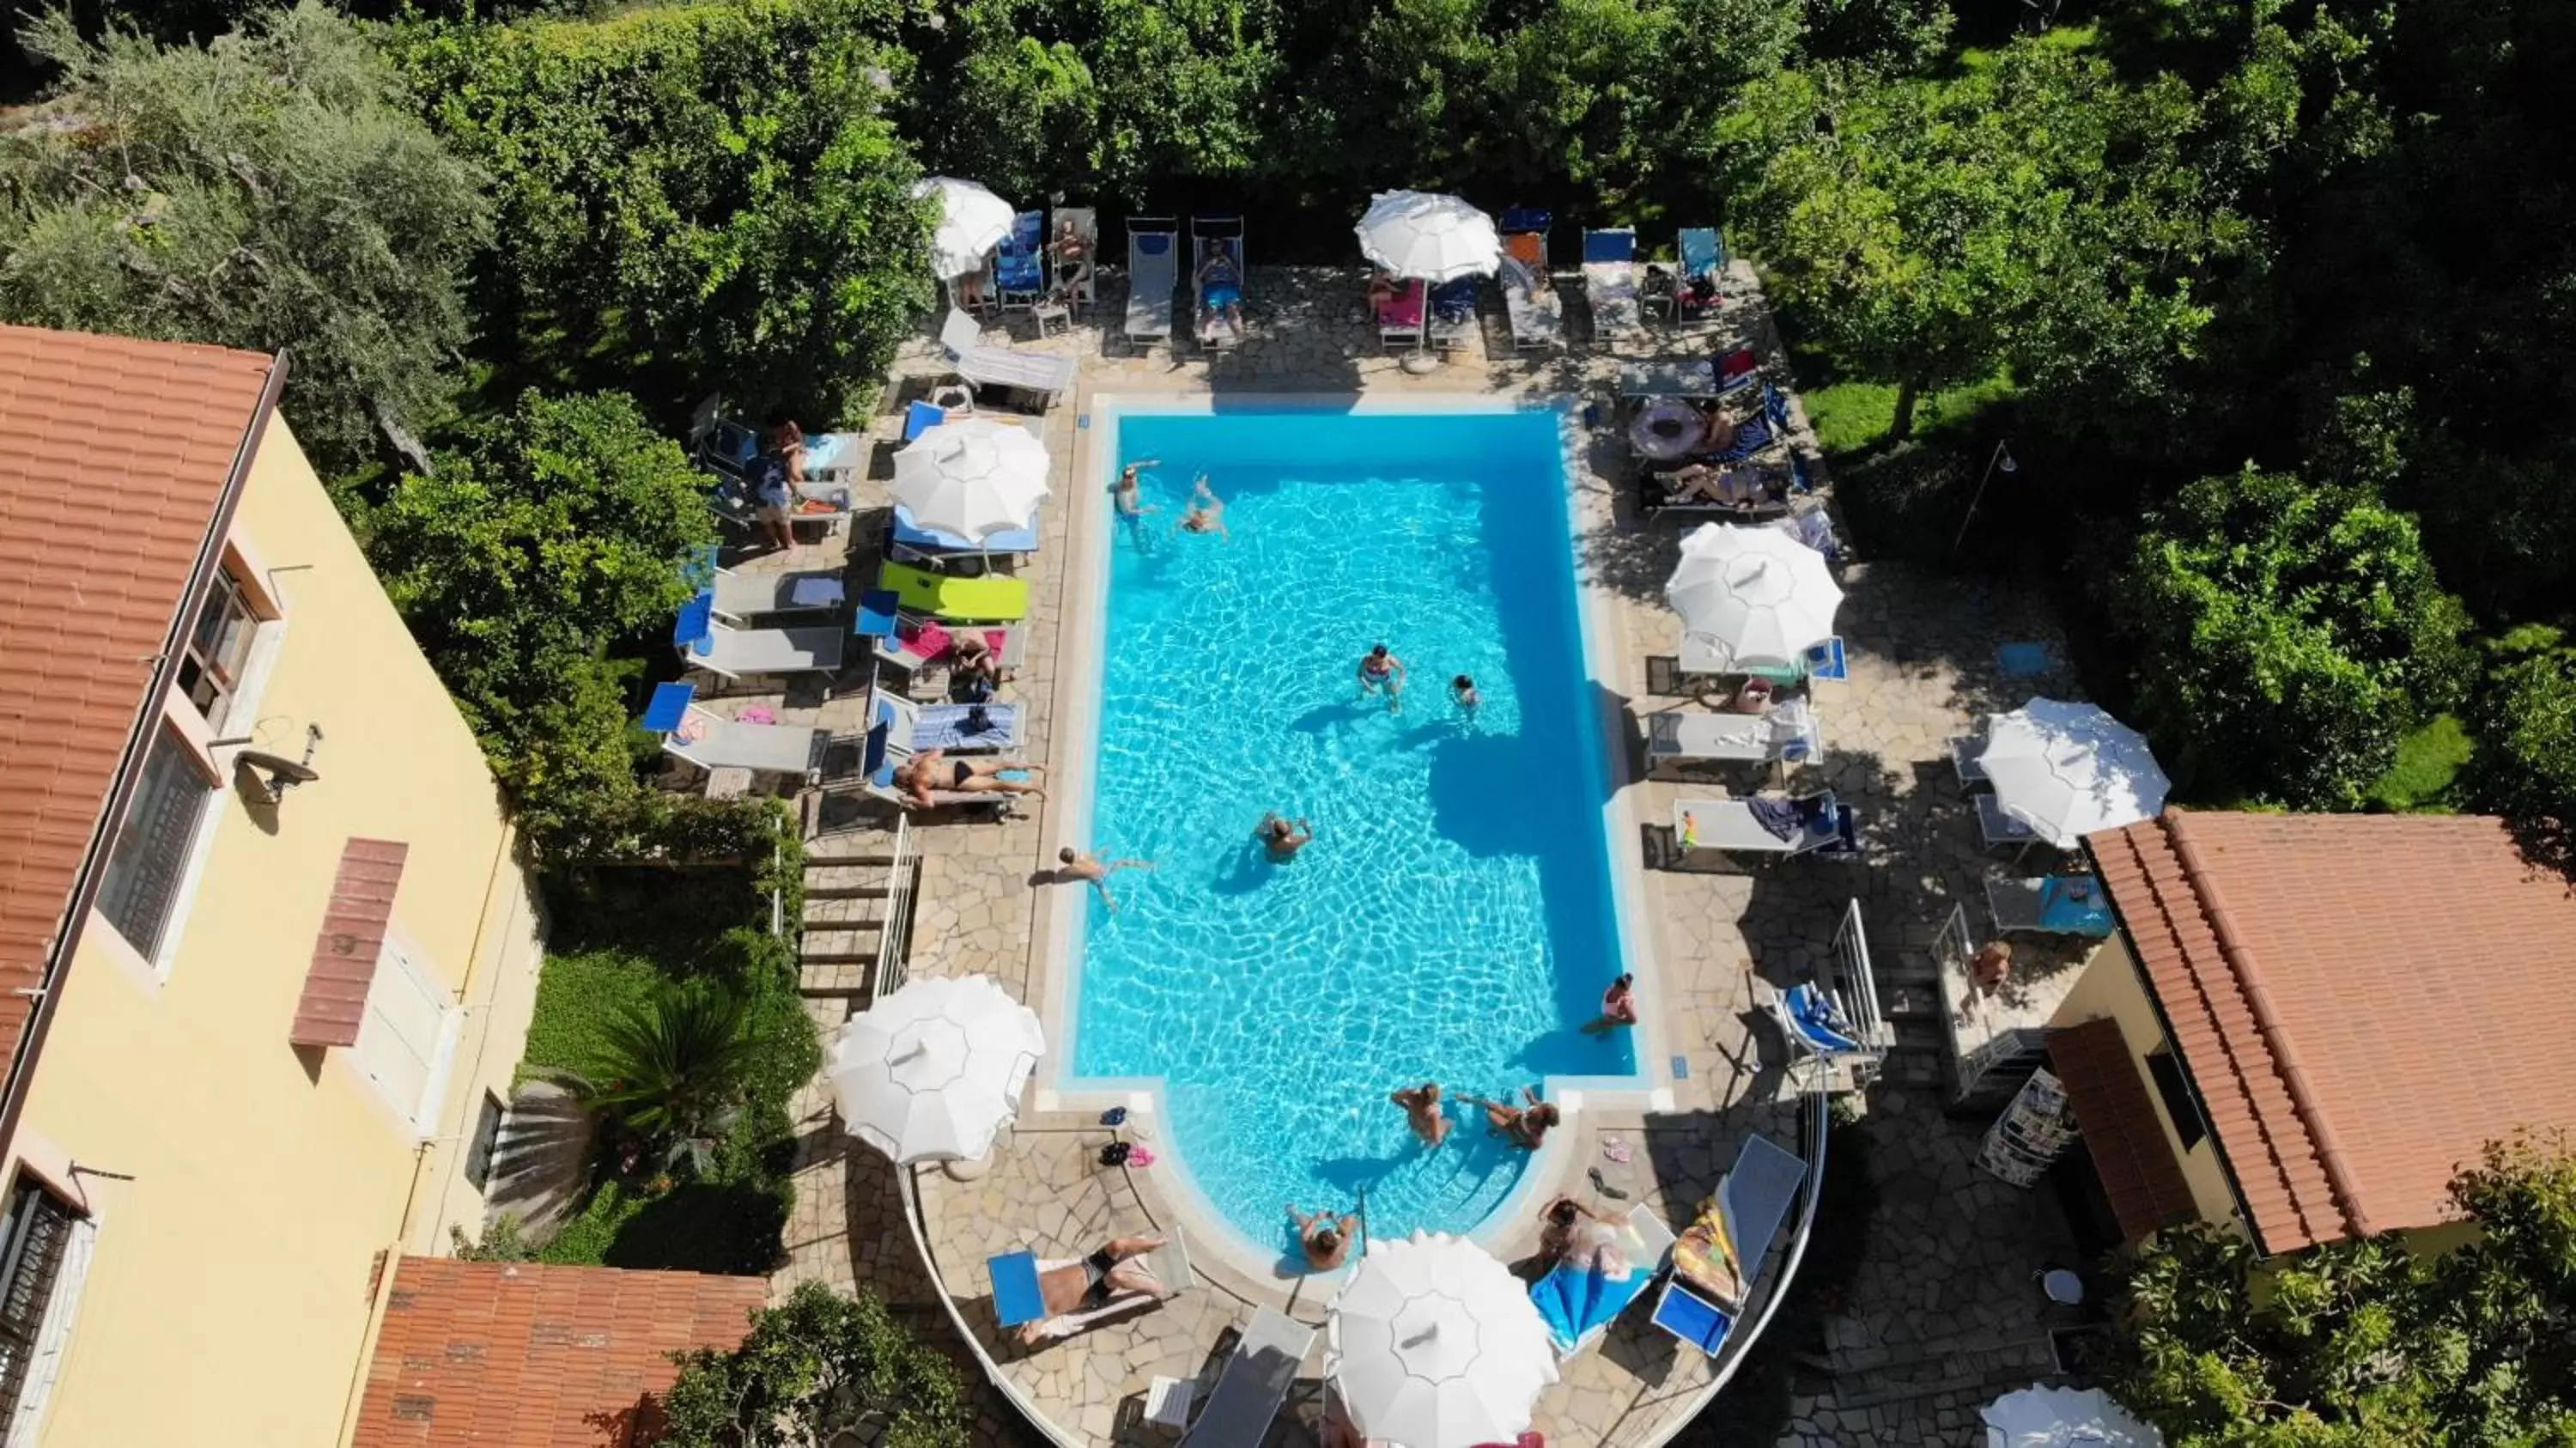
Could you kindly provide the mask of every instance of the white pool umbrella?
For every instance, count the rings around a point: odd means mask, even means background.
[[[2160,1432],[2144,1424],[2098,1389],[2033,1387],[2005,1395],[1983,1409],[1988,1448],[2164,1448]]]
[[[980,419],[933,425],[895,455],[892,493],[918,527],[979,541],[996,532],[1030,527],[1040,502],[1051,492],[1047,479],[1051,459],[1044,446],[1024,428]]]
[[[941,280],[952,280],[981,269],[988,254],[1009,234],[1015,216],[1012,206],[980,183],[942,176],[924,179],[912,188],[913,196],[935,198],[940,208],[932,240],[934,268]]]
[[[1455,196],[1410,191],[1379,193],[1355,228],[1365,257],[1399,277],[1420,279],[1434,284],[1469,276],[1492,274],[1499,266],[1502,246],[1490,216]]]
[[[1668,603],[1682,618],[1687,631],[1709,643],[1723,665],[1735,667],[1787,667],[1806,650],[1833,637],[1835,613],[1843,596],[1821,553],[1776,528],[1702,524],[1683,540],[1681,562],[1665,585]]]
[[[2162,807],[2170,785],[2144,737],[2095,705],[2033,698],[2022,709],[1990,717],[1986,745],[1979,757],[2004,813],[2029,825],[2043,839],[2061,848],[2072,848],[2088,833],[2127,825],[2154,816]]]
[[[1559,1376],[1547,1328],[1523,1285],[1504,1264],[1465,1238],[1417,1231],[1410,1239],[1375,1241],[1329,1308],[1326,1371],[1360,1435],[1417,1448],[1457,1448],[1508,1440],[1528,1428],[1539,1393]]]
[[[1020,1094],[1046,1044],[1039,1018],[987,976],[915,979],[848,1021],[835,1039],[827,1071],[846,1130],[896,1162],[974,1160],[987,1155],[1000,1128],[1015,1117]]]

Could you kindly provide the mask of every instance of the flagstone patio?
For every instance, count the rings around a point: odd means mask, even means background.
[[[1941,1120],[1939,980],[1929,954],[1935,930],[1990,866],[1949,770],[1946,740],[2046,681],[2004,680],[1993,652],[2000,641],[2053,639],[2044,608],[2016,591],[1858,561],[1843,569],[1851,680],[1819,694],[1826,756],[1809,774],[1862,812],[1863,861],[1794,860],[1746,874],[1646,869],[1640,883],[1656,975],[1647,998],[1675,1074],[1669,1110],[1579,1112],[1532,1170],[1599,1207],[1644,1201],[1677,1226],[1693,1214],[1749,1132],[1800,1145],[1782,1043],[1759,1014],[1754,978],[1784,985],[1824,965],[1843,914],[1857,899],[1899,1048],[1870,1104],[1884,1232],[1869,1243],[1854,1292],[1829,1321],[1826,1349],[1869,1401],[1803,1394],[1790,1443],[1968,1443],[1962,1395],[2036,1365],[2046,1326],[2021,1308],[2048,1243],[2028,1228],[2028,1197],[1970,1172],[1974,1132]],[[1184,1220],[1151,1170],[1100,1165],[1110,1134],[1091,1112],[1028,1112],[978,1180],[892,1168],[840,1134],[820,1082],[801,1100],[799,1194],[777,1292],[805,1279],[871,1287],[940,1338],[959,1322],[998,1367],[1004,1394],[979,1399],[979,1428],[989,1442],[1027,1441],[1011,1419],[1024,1410],[1061,1443],[1172,1442],[1138,1417],[1152,1379],[1212,1376],[1230,1337],[1264,1302],[1319,1325],[1330,1284],[1251,1276],[1199,1254],[1200,1286],[1171,1303],[1045,1350],[1023,1351],[994,1326],[984,1261],[1004,1250],[1074,1258],[1116,1235],[1169,1231]],[[1064,480],[1089,477],[1085,417],[1098,393],[1306,392],[1406,396],[1468,391],[1606,403],[1619,362],[1593,346],[1531,360],[1463,353],[1426,377],[1406,374],[1361,321],[1354,273],[1255,269],[1253,340],[1217,357],[1126,354],[1099,326],[1118,317],[1114,301],[1068,335],[1017,343],[1081,356],[1079,389],[1045,416],[1060,483],[1034,559],[1028,661],[1005,695],[1026,710],[1029,757],[1068,760],[1085,744],[1058,737],[1059,652],[1080,516]],[[908,961],[914,974],[989,973],[1031,1002],[1044,996],[1048,865],[1065,834],[1044,805],[997,823],[924,815],[910,829],[924,863]],[[1670,693],[1676,625],[1659,597],[1683,528],[1630,516],[1618,438],[1601,426],[1583,434],[1579,546],[1590,585],[1609,601],[1630,779],[1641,771],[1645,715],[1698,705]],[[1537,1426],[1554,1445],[1662,1443],[1704,1406],[1711,1362],[1654,1331],[1634,1311],[1542,1397]],[[769,705],[783,721],[856,729],[867,677],[859,668],[831,687],[718,700]],[[1780,356],[1740,263],[1734,312],[1713,333],[1654,330],[1620,362],[1705,353],[1713,335],[1751,335]],[[863,526],[857,538],[804,539],[792,552],[743,561],[746,569],[846,566],[856,587],[874,575],[876,545]],[[888,821],[836,797],[808,812],[817,851],[878,838]],[[1320,1338],[1278,1442],[1311,1442],[1319,1410]],[[1668,819],[1673,798],[1712,786],[1645,779],[1627,784],[1639,821]],[[927,340],[897,362],[897,397],[912,395],[945,364]],[[847,1001],[812,1001],[819,1026],[837,1027]],[[870,429],[889,443],[899,428],[893,399]],[[1641,1147],[1619,1164],[1600,1151],[1613,1134]],[[1585,1180],[1594,1166],[1627,1201],[1605,1201]],[[1940,1374],[1901,1373],[1925,1353],[1945,1360]],[[862,505],[884,505],[882,476],[862,484]],[[1614,840],[1635,862],[1652,841]]]

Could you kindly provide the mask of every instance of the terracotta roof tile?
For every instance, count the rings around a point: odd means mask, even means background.
[[[31,998],[65,923],[80,867],[102,822],[129,733],[143,707],[240,449],[255,423],[274,358],[219,348],[0,326],[0,631],[8,639],[5,702],[0,702],[0,757],[8,760],[12,787],[0,793],[0,1055],[13,1064],[24,1043]]]
[[[588,1267],[488,1263],[410,1256],[400,1258],[351,1448],[620,1448],[650,1440],[655,1398],[678,1376],[670,1352],[702,1347],[729,1351],[746,1337],[750,1313],[766,1304],[766,1284],[761,1278]]]
[[[356,1044],[371,984],[380,958],[408,850],[408,844],[352,837],[346,842],[290,1032],[290,1043],[303,1046],[351,1046]]]
[[[2196,1217],[2196,1206],[2165,1129],[2116,1019],[2102,1018],[2048,1031],[2050,1064],[2064,1086],[2074,1118],[2125,1236],[2134,1238]]]
[[[2369,1231],[2429,1225],[2455,1217],[2447,1183],[2487,1142],[2526,1126],[2576,1126],[2576,996],[2564,979],[2576,955],[2576,897],[2564,879],[2527,866],[2501,822],[2481,817],[2246,814],[2169,811],[2160,819],[2092,836],[2087,842],[2140,965],[2164,1012],[2264,1250],[2280,1253]]]

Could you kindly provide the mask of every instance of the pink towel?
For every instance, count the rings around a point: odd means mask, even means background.
[[[1426,287],[1421,281],[1410,281],[1400,295],[1380,304],[1378,318],[1381,326],[1418,327],[1422,322],[1425,307]]]
[[[736,716],[739,722],[751,724],[767,725],[776,723],[776,712],[765,706],[752,706],[744,709]]]
[[[935,660],[945,655],[951,646],[952,638],[947,629],[935,621],[923,622],[913,633],[910,640],[914,648],[924,660]]]

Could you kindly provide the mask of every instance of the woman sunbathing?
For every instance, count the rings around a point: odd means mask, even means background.
[[[994,758],[948,759],[942,749],[932,749],[918,754],[895,772],[894,783],[906,792],[913,806],[929,809],[937,803],[935,791],[946,790],[962,793],[1012,793],[1044,797],[1043,788],[1025,781],[1000,778],[1004,771],[1043,773],[1043,766],[1016,760]]]
[[[1067,1315],[1094,1311],[1122,1297],[1145,1296],[1161,1301],[1173,1295],[1143,1265],[1132,1260],[1166,1245],[1160,1237],[1127,1237],[1113,1240],[1078,1263],[1050,1269],[1040,1274],[1039,1283],[1046,1316],[1019,1328],[1021,1342],[1033,1346],[1045,1340],[1052,1322]]]

